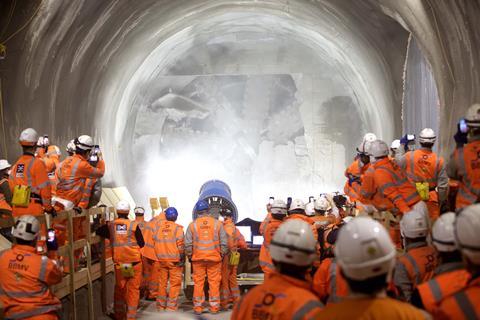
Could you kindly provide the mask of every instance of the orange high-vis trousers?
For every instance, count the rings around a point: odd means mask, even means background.
[[[143,264],[140,262],[133,266],[135,276],[127,278],[123,276],[119,265],[115,264],[115,274],[114,303],[114,312],[116,320],[125,319],[130,320],[135,319],[140,298],[140,289],[143,273]]]
[[[159,276],[157,302],[157,310],[177,311],[178,307],[178,297],[180,293],[181,285],[182,281],[183,267],[178,266],[178,262],[163,262],[161,261],[156,264],[158,270],[157,273]],[[170,288],[167,294],[167,287],[170,283]]]
[[[210,312],[216,312],[220,310],[220,287],[222,276],[221,274],[222,262],[200,261],[192,261],[193,271],[194,291],[193,296],[194,312],[201,312],[203,309],[203,304],[205,300],[204,291],[205,277],[208,277]]]
[[[228,256],[223,258],[221,275],[222,275],[220,294],[221,302],[221,308],[226,309],[229,303],[235,303],[239,300],[240,296],[240,292],[237,281],[237,266],[230,265]]]
[[[146,268],[150,270],[150,274],[149,276],[146,280],[148,289],[148,294],[147,298],[150,299],[156,300],[158,295],[159,283],[159,271],[158,266],[159,262],[157,261],[147,259],[149,260],[149,266]]]

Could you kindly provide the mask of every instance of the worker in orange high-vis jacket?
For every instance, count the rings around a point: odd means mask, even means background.
[[[232,211],[230,209],[222,208],[220,214],[224,220],[223,225],[228,238],[228,243],[229,255],[223,256],[222,269],[221,273],[222,275],[220,293],[220,305],[223,310],[228,310],[229,304],[235,304],[240,297],[240,292],[237,281],[237,276],[238,260],[232,258],[232,255],[238,254],[238,249],[246,249],[247,245],[243,236],[235,226],[232,215]]]
[[[260,225],[259,230],[260,234],[263,236],[264,236],[266,228],[271,219],[271,211],[272,203],[269,203],[273,201],[273,196],[272,198],[271,196],[270,201],[266,206],[267,214],[266,216]]]
[[[457,143],[457,147],[454,151],[447,166],[447,172],[449,177],[459,181],[459,189],[456,198],[456,208],[457,210],[476,203],[480,202],[480,160],[478,155],[480,154],[480,104],[476,103],[468,109],[464,122],[459,123],[458,127],[458,131],[455,137]]]
[[[344,278],[340,272],[339,267],[335,259],[334,252],[334,248],[340,228],[344,226],[344,223],[337,225],[331,225],[321,229],[319,233],[322,237],[320,241],[322,262],[316,271],[313,278],[313,290],[324,304],[337,303],[341,299],[349,294],[348,286]]]
[[[270,245],[270,252],[276,271],[266,278],[264,283],[253,288],[235,305],[231,316],[231,320],[243,320],[266,319],[272,320],[295,319],[301,320],[312,319],[317,319],[323,305],[311,290],[310,285],[306,278],[310,268],[316,257],[316,240],[309,224],[299,219],[293,219],[283,222],[275,233]]]
[[[405,170],[408,180],[415,185],[422,200],[426,202],[429,212],[430,217],[433,221],[439,217],[441,207],[446,209],[448,192],[449,180],[443,158],[438,156],[432,149],[436,140],[435,132],[429,128],[424,128],[419,135],[419,141],[421,148],[416,150],[407,152],[405,155],[396,157],[396,162],[401,168]],[[445,213],[445,209],[441,210]]]
[[[1,219],[11,220],[13,224],[11,201],[12,203],[12,192],[10,188],[8,177],[9,177],[9,171],[11,167],[7,160],[1,158],[0,163],[0,215]],[[1,233],[5,235],[9,233],[10,229],[10,228],[1,231],[3,232]]]
[[[411,211],[405,214],[400,222],[400,228],[406,253],[398,258],[394,274],[394,284],[398,291],[400,299],[405,301],[410,302],[413,291],[422,283],[431,279],[438,264],[437,254],[434,248],[427,243],[427,237],[429,233],[428,210],[424,202],[420,202],[421,206],[417,206]]]
[[[270,220],[266,226],[263,236],[264,240],[260,250],[259,259],[259,264],[266,277],[271,273],[275,271],[275,268],[273,264],[269,250],[269,247],[274,234],[278,228],[287,217],[287,207],[286,203],[282,200],[276,199],[273,203],[270,208],[271,214]]]
[[[51,320],[60,319],[58,314],[62,308],[62,304],[49,287],[62,281],[63,274],[60,262],[49,258],[36,252],[36,242],[39,236],[40,224],[34,216],[24,215],[17,219],[16,224],[13,228],[12,234],[16,241],[12,248],[4,251],[0,255],[0,299],[3,309],[3,315],[5,319]],[[53,246],[52,250],[57,250]]]
[[[345,174],[347,178],[347,182],[345,183],[344,190],[345,193],[349,198],[351,202],[359,201],[360,199],[359,191],[356,187],[355,181],[360,181],[361,177],[368,169],[370,165],[370,161],[369,148],[373,140],[364,140],[357,148],[357,155],[353,163],[346,169]]]
[[[105,172],[105,165],[103,160],[99,160],[97,167],[92,166],[88,161],[91,150],[94,146],[92,138],[86,135],[83,135],[75,140],[75,153],[72,157],[67,157],[59,166],[56,172],[58,181],[57,188],[57,195],[53,198],[55,210],[59,211],[76,209],[79,213],[81,209],[79,205],[85,192],[85,184],[87,179],[92,178],[101,178]],[[66,220],[53,224],[57,232],[60,246],[64,244],[66,239]],[[86,222],[85,219],[74,219],[74,239],[77,240],[83,236],[82,225]]]
[[[140,297],[140,288],[143,273],[142,262],[141,249],[144,245],[144,240],[142,232],[137,222],[128,220],[130,206],[127,201],[121,200],[116,205],[117,219],[107,225],[97,229],[97,234],[105,238],[109,238],[113,253],[113,261],[115,265],[114,311],[115,319],[136,319],[137,310]]]
[[[38,139],[38,134],[34,129],[29,128],[22,131],[19,140],[23,150],[23,154],[12,167],[9,179],[10,187],[15,196],[16,188],[25,186],[30,188],[30,201],[28,205],[18,204],[13,203],[12,211],[14,216],[17,217],[26,214],[30,214],[36,216],[41,215],[45,212],[53,213],[51,202],[51,188],[46,169],[45,164],[41,159],[35,157],[34,153]]]
[[[455,244],[454,224],[455,220],[455,213],[449,212],[441,215],[435,222],[432,229],[432,242],[438,253],[439,259],[439,264],[434,273],[434,277],[430,280],[419,285],[412,295],[411,302],[413,305],[432,313],[440,301],[449,296],[458,292],[467,286],[470,276],[469,272],[464,267],[461,254]]]
[[[205,276],[208,280],[209,292],[209,311],[212,313],[218,313],[220,308],[220,292],[222,259],[228,252],[227,236],[222,223],[210,215],[208,202],[204,200],[199,200],[196,204],[194,209],[198,217],[188,226],[185,237],[185,253],[192,262],[193,272],[194,289],[193,300],[195,313],[200,315],[203,311],[203,304],[205,299],[204,290]]]
[[[157,310],[162,311],[176,311],[178,308],[178,298],[181,288],[183,268],[185,262],[184,245],[184,236],[183,227],[175,222],[178,216],[178,212],[175,207],[170,207],[165,210],[166,220],[158,220],[156,228],[153,237],[155,254],[158,262],[154,265],[157,269],[155,273],[159,282],[157,296]]]
[[[442,320],[445,319],[480,319],[480,238],[477,231],[480,230],[480,204],[476,204],[467,207],[456,216],[454,235],[455,233],[455,242],[462,255],[465,268],[471,274],[471,278],[463,289],[443,299],[433,313],[434,318]]]
[[[316,228],[314,220],[307,216],[305,210],[306,205],[305,204],[301,199],[294,199],[290,205],[288,209],[288,216],[287,220],[295,219],[304,221],[310,225],[313,233],[316,240],[318,240],[317,228]]]
[[[58,181],[56,175],[56,170],[58,167],[60,163],[60,159],[61,153],[60,149],[56,146],[55,145],[51,145],[49,146],[48,146],[46,154],[42,157],[42,159],[45,163],[46,168],[52,191],[52,195],[56,195],[56,186]]]
[[[335,257],[341,273],[347,282],[351,294],[340,302],[327,305],[320,313],[316,319],[370,319],[374,320],[391,319],[399,320],[404,319],[423,319],[428,318],[421,311],[406,303],[387,297],[388,284],[392,274],[395,263],[396,251],[395,247],[384,227],[378,222],[368,217],[355,217],[339,231],[338,238],[335,244]]]

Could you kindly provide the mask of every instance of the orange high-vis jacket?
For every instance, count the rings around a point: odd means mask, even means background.
[[[298,219],[303,221],[311,225],[311,228],[314,235],[314,237],[318,244],[318,235],[317,228],[316,228],[314,220],[307,216],[302,214],[293,214],[288,216],[286,220],[294,219]]]
[[[32,201],[39,201],[44,208],[48,211],[52,208],[51,203],[51,188],[44,162],[40,159],[35,157],[31,154],[25,154],[20,157],[12,168],[9,180],[11,190],[13,191],[14,187],[22,185],[26,186],[30,186],[32,195],[31,197]]]
[[[354,176],[360,178],[367,171],[370,166],[370,164],[365,164],[365,165],[361,163],[360,159],[357,159],[346,169],[345,174],[346,177],[349,178],[349,176]],[[358,188],[355,188],[355,183],[351,185],[350,184],[348,180],[346,181],[344,188],[344,193],[349,197],[351,202],[355,201],[360,200],[361,196],[358,192]]]
[[[187,256],[192,256],[192,261],[207,261],[218,262],[222,261],[222,256],[228,252],[228,239],[222,223],[216,219],[208,215],[204,215],[199,217],[188,226],[185,238],[185,251]]]
[[[267,226],[272,219],[271,213],[268,213],[267,215],[260,225],[259,230],[260,234],[264,236]]]
[[[308,282],[274,272],[269,277],[265,279],[264,283],[253,288],[235,305],[231,317],[232,320],[255,320],[259,319],[278,320],[295,319],[297,320],[316,319],[319,313],[322,309],[323,305],[311,290]]]
[[[438,264],[438,260],[436,251],[432,246],[428,246],[425,242],[418,242],[408,245],[407,248],[406,253],[398,258],[394,272],[394,283],[399,292],[401,298],[406,301],[410,301],[411,295],[418,285],[431,279]]]
[[[12,211],[12,209],[7,199],[6,195],[0,192],[0,210]],[[9,182],[6,178],[2,178],[0,181],[0,185],[3,185],[5,182],[5,191],[3,192],[10,192],[10,189]],[[11,201],[11,192],[9,196],[10,198]]]
[[[388,198],[401,213],[405,213],[411,210],[411,206],[412,206],[421,200],[414,185],[408,181],[404,172],[401,168],[388,158],[384,158],[379,160],[372,165],[374,169],[373,175],[374,183],[374,190],[365,190],[367,194],[373,194],[377,193],[381,196]]]
[[[268,271],[272,272],[276,269],[273,264],[269,250],[269,246],[276,231],[282,223],[283,221],[272,218],[266,226],[264,233],[264,240],[260,250],[259,259],[259,264],[264,272]]]
[[[73,202],[76,207],[81,200],[84,192],[86,179],[91,178],[102,178],[105,172],[105,164],[103,160],[99,160],[97,167],[91,166],[86,159],[77,154],[66,158],[59,166],[56,173],[57,173],[58,182],[57,187],[57,197]]]
[[[97,181],[97,179],[93,178],[88,178],[86,179],[85,180],[85,185],[84,187],[82,196],[79,203],[78,202],[78,207],[82,208],[87,209],[90,202],[90,198],[92,195],[94,187]]]
[[[448,297],[441,301],[438,307],[434,310],[433,315],[434,319],[444,320],[461,320],[480,319],[480,277],[472,279],[464,289]]]
[[[423,148],[408,152],[405,155],[405,170],[407,177],[412,183],[417,182],[428,182],[430,187],[433,188],[437,186],[439,177],[440,179],[441,170],[444,170],[444,159],[429,149]],[[448,176],[446,183],[448,186]]]
[[[153,234],[154,249],[156,258],[156,261],[171,262],[176,262],[180,261],[184,254],[184,234],[182,226],[172,221],[164,220],[160,220],[157,224],[156,229]]]
[[[113,261],[116,263],[133,263],[141,261],[141,257],[140,248],[136,239],[135,232],[138,226],[137,222],[122,218],[118,218],[109,224],[110,243],[113,250]]]
[[[59,311],[63,308],[60,301],[53,293],[49,287],[62,281],[63,273],[57,263],[50,259],[37,253],[34,247],[23,245],[14,245],[11,249],[7,250],[0,254],[0,300],[3,305],[5,319],[22,319]]]
[[[224,229],[227,235],[228,239],[228,247],[230,251],[236,251],[239,249],[246,249],[247,245],[245,240],[243,236],[240,232],[236,227],[235,224],[232,219],[228,218],[224,221]]]
[[[160,215],[152,217],[148,222],[146,222],[142,231],[145,243],[144,247],[141,250],[141,255],[151,260],[158,261],[155,250],[155,243],[153,237],[157,229],[157,224],[164,220]]]
[[[468,143],[461,148],[456,149],[453,154],[453,159],[450,160],[448,171],[450,178],[457,179],[459,180],[459,188],[456,199],[456,210],[460,209],[480,201],[480,160],[478,155],[480,154],[480,140],[476,140]]]
[[[460,262],[449,264],[448,269],[438,274],[430,280],[419,285],[417,288],[424,309],[430,313],[432,313],[441,300],[458,292],[466,287],[471,277],[470,273],[463,268],[463,264]],[[445,269],[446,265],[441,265],[436,269]]]
[[[377,210],[382,211],[392,211],[395,207],[392,201],[383,194],[377,191],[377,187],[375,184],[374,173],[375,175],[375,168],[372,166],[370,166],[361,179],[361,184],[359,188],[360,201],[365,204],[370,204],[374,206]],[[354,187],[358,187],[358,184],[354,184]]]
[[[348,286],[345,279],[341,275],[339,266],[336,263],[334,258],[325,258],[321,263],[314,276],[313,283],[313,289],[320,299],[323,302],[327,304],[332,303],[338,303],[340,299],[347,296],[349,292]]]
[[[52,194],[56,194],[56,185],[58,182],[56,175],[56,170],[60,163],[60,159],[59,155],[55,154],[49,154],[45,156],[42,159],[45,163],[46,168],[48,177],[49,178],[52,190]]]

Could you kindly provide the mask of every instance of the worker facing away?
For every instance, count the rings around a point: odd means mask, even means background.
[[[400,222],[400,226],[405,254],[398,259],[395,269],[394,278],[394,283],[399,292],[399,298],[410,303],[411,297],[413,292],[420,283],[430,280],[433,276],[434,271],[437,266],[438,261],[435,249],[427,243],[427,238],[429,231],[428,210],[424,202],[420,202],[421,205],[416,206],[412,211],[405,214]]]
[[[337,303],[328,305],[320,314],[318,319],[425,319],[425,315],[419,310],[406,303],[389,298],[386,292],[395,265],[396,249],[388,233],[380,223],[368,217],[357,217],[348,223],[340,230],[335,248],[335,256],[340,267],[340,271],[346,280],[350,291],[350,296]]]
[[[455,242],[457,247],[461,252],[465,268],[470,273],[471,277],[464,288],[456,293],[447,297],[441,301],[438,307],[434,310],[433,315],[436,319],[480,319],[480,285],[480,238],[477,231],[480,230],[480,204],[476,204],[467,207],[458,214],[454,227]]]
[[[478,156],[480,152],[480,104],[474,104],[468,110],[464,122],[465,125],[459,124],[457,133],[454,138],[457,142],[457,147],[453,153],[447,166],[447,170],[448,176],[452,179],[459,180],[459,189],[456,198],[456,210],[460,209],[475,203],[478,203],[480,199],[480,160]]]
[[[178,297],[180,293],[182,280],[183,267],[185,263],[184,242],[184,236],[183,227],[176,223],[178,213],[175,207],[170,207],[165,210],[166,220],[161,220],[157,222],[156,230],[154,232],[153,238],[155,253],[157,259],[156,261],[154,275],[158,278],[158,290],[156,299],[157,303],[157,310],[161,311],[165,310],[170,311],[176,311],[178,308]]]
[[[230,305],[234,305],[240,298],[240,292],[237,281],[237,270],[240,258],[239,249],[246,249],[247,245],[243,236],[235,226],[233,219],[231,210],[223,208],[220,212],[220,214],[223,219],[223,226],[228,239],[227,241],[229,253],[223,257],[221,275],[222,275],[220,293],[220,305],[223,310],[228,310]]]
[[[37,132],[31,128],[27,128],[20,134],[19,141],[22,147],[23,154],[12,167],[9,181],[11,189],[13,193],[12,211],[14,216],[18,217],[24,214],[31,214],[35,216],[41,215],[45,212],[54,213],[51,203],[51,188],[46,169],[45,164],[41,159],[35,157],[35,151],[38,138]]]
[[[0,255],[0,300],[2,304],[5,319],[55,320],[60,318],[57,313],[61,311],[62,305],[60,301],[48,287],[62,282],[63,273],[60,263],[36,252],[36,242],[39,236],[40,225],[37,219],[31,215],[24,215],[18,218],[15,225],[12,229],[12,234],[16,241],[12,248],[4,251]],[[55,246],[51,247],[47,244],[48,249],[56,250]]]
[[[250,290],[235,306],[231,318],[233,320],[266,319],[272,320],[295,319],[315,319],[323,306],[316,296],[310,289],[310,285],[305,278],[316,257],[316,241],[310,224],[298,219],[294,219],[283,222],[275,233],[270,244],[270,252],[276,270],[268,276],[262,284]]]
[[[420,198],[427,203],[430,217],[433,221],[438,218],[440,214],[440,208],[442,208],[442,212],[446,212],[447,199],[449,178],[448,178],[443,158],[438,156],[432,149],[436,141],[436,134],[431,128],[425,128],[420,132],[419,137],[420,148],[413,151],[408,152],[402,156],[397,156],[396,161],[399,166],[405,170],[408,180],[415,185]]]
[[[196,204],[194,209],[198,217],[188,226],[185,237],[185,253],[192,264],[193,270],[194,292],[193,296],[194,312],[200,315],[203,311],[203,304],[205,300],[204,291],[205,276],[208,280],[209,292],[209,311],[212,313],[218,313],[220,309],[220,294],[222,259],[228,252],[228,240],[222,223],[209,214],[209,204],[204,200],[199,200]]]
[[[344,190],[345,194],[349,197],[352,202],[360,200],[359,190],[354,183],[356,181],[360,181],[361,177],[368,169],[370,165],[370,157],[369,150],[370,146],[374,140],[367,140],[363,139],[365,140],[356,148],[357,154],[356,158],[354,161],[347,169],[345,172],[345,176],[347,177],[347,182],[345,183]]]
[[[435,222],[432,229],[432,242],[438,254],[439,262],[432,279],[419,285],[412,295],[411,303],[416,306],[432,313],[440,301],[449,296],[456,293],[466,287],[471,275],[464,267],[461,254],[455,244],[454,224],[455,220],[455,213],[450,212],[441,215]]]
[[[116,205],[117,219],[107,225],[102,226],[97,230],[97,234],[110,240],[113,253],[113,260],[115,267],[114,309],[114,316],[116,320],[131,319],[135,319],[139,302],[140,294],[140,287],[143,275],[142,260],[140,250],[144,245],[144,241],[142,233],[136,221],[130,221],[128,217],[130,210],[130,206],[127,201],[121,200]]]
[[[266,222],[263,236],[264,240],[260,250],[259,259],[259,264],[266,278],[271,273],[275,271],[275,268],[272,261],[270,251],[270,244],[273,237],[275,233],[284,220],[287,216],[287,207],[286,203],[282,200],[276,199],[271,206],[270,211],[271,216],[268,222]]]

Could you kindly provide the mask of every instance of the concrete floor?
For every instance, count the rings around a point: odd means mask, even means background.
[[[138,319],[153,319],[162,313],[157,312],[156,309],[155,302],[153,301],[141,300],[137,316]],[[213,315],[209,314],[208,312],[205,312],[201,315],[205,318],[211,320],[226,320],[230,319],[231,311],[226,311]],[[181,297],[179,311],[189,314],[193,314],[193,307],[192,302],[188,300],[184,297]],[[176,319],[168,317],[169,320],[174,320]]]

